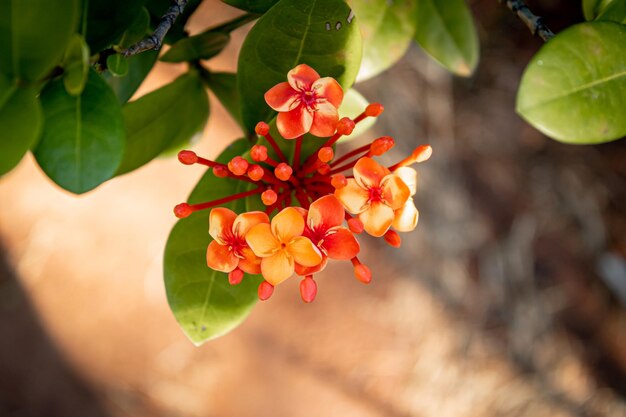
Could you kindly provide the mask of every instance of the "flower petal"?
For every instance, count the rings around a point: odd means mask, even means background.
[[[385,167],[379,164],[371,158],[367,157],[363,157],[358,160],[353,170],[354,176],[357,182],[364,187],[372,187],[379,186],[384,177],[390,174],[390,171]]]
[[[417,171],[413,168],[406,166],[397,168],[394,172],[394,174],[402,179],[402,181],[406,184],[410,191],[411,196],[415,195],[417,190]]]
[[[302,276],[311,275],[317,273],[321,271],[326,267],[328,258],[322,254],[323,258],[321,263],[317,265],[312,267],[308,267],[295,263],[295,270],[296,274]]]
[[[322,246],[330,258],[338,260],[346,260],[351,259],[357,255],[360,250],[360,246],[353,233],[344,227],[340,227],[326,236],[323,241]]]
[[[293,89],[300,91],[307,91],[311,90],[313,83],[320,78],[319,74],[315,70],[309,66],[305,64],[300,64],[288,72],[287,76],[288,82]]]
[[[308,225],[310,229],[325,231],[333,227],[339,226],[343,223],[345,216],[345,211],[340,201],[334,195],[330,194],[322,197],[315,201],[310,205],[307,220]]]
[[[316,93],[317,97],[325,98],[326,100],[336,108],[340,106],[344,96],[343,89],[335,79],[331,77],[325,77],[319,79],[312,84],[312,88]]]
[[[394,211],[402,207],[410,196],[410,189],[401,178],[392,174],[383,179],[381,183],[383,192],[382,194],[386,204],[390,206]]]
[[[403,232],[409,232],[415,229],[418,222],[419,213],[416,207],[412,198],[409,198],[403,207],[395,211],[394,216],[392,227],[398,231]]]
[[[239,259],[239,268],[243,270],[244,272],[252,274],[257,274],[261,273],[260,265],[261,263],[261,258],[255,255],[253,251],[249,247],[245,247],[241,249],[241,253],[243,257]]]
[[[305,106],[301,105],[288,112],[279,112],[277,119],[277,127],[281,135],[286,139],[293,139],[306,133],[309,131],[313,122],[313,116]]]
[[[339,118],[337,110],[331,103],[327,102],[316,103],[313,115],[312,124],[310,128],[310,133],[315,136],[320,137],[327,137],[332,136],[335,132]]]
[[[305,224],[302,214],[296,209],[292,207],[288,207],[284,209],[273,218],[271,222],[271,231],[276,238],[281,243],[289,243],[294,237],[302,235]]]
[[[280,243],[274,236],[268,223],[260,223],[250,229],[245,237],[246,241],[254,254],[260,257],[265,257],[272,256],[276,251],[280,249]]]
[[[291,87],[288,82],[283,82],[276,85],[266,92],[264,96],[266,103],[273,109],[280,112],[284,112],[292,110],[300,104],[299,93]]]
[[[238,215],[233,224],[233,231],[237,236],[245,237],[246,233],[254,226],[261,223],[269,223],[269,218],[267,214],[263,212],[259,211],[253,211]]]
[[[239,262],[239,260],[233,253],[228,246],[221,245],[215,240],[208,245],[206,256],[207,264],[212,269],[223,272],[230,272],[236,268]]]
[[[232,227],[237,215],[236,213],[229,209],[221,207],[213,208],[209,215],[209,233],[214,240],[221,244],[224,244],[223,236],[231,233]]]
[[[301,265],[310,267],[318,265],[322,260],[322,255],[318,248],[306,237],[302,236],[299,236],[292,239],[288,244],[286,249],[293,257],[296,262]]]
[[[371,235],[377,237],[383,236],[392,224],[394,217],[394,212],[390,207],[380,202],[373,202],[369,208],[369,209],[359,214],[359,220],[361,220],[364,225],[364,230]]]
[[[342,204],[350,213],[357,214],[362,212],[369,207],[369,194],[367,190],[362,187],[353,179],[347,179],[347,185],[336,190],[334,194]]]
[[[291,276],[294,271],[294,259],[285,250],[280,250],[273,255],[262,259],[261,264],[261,272],[264,278],[274,286],[282,282]]]

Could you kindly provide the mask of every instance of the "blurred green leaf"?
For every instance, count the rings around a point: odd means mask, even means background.
[[[349,117],[353,119],[364,111],[369,103],[366,98],[361,95],[358,91],[353,88],[346,92],[344,99],[339,109],[339,113],[340,117]],[[352,134],[342,137],[339,142],[342,143],[356,138],[362,134],[374,125],[377,119],[374,117],[367,117],[357,124]]]
[[[228,281],[227,274],[211,270],[206,264],[206,251],[211,239],[208,233],[208,210],[194,213],[187,218],[179,220],[169,236],[165,251],[164,262],[164,278],[169,306],[182,329],[192,342],[198,345],[228,332],[240,324],[247,316],[258,299],[257,288],[262,279],[257,276],[246,275],[240,285],[231,286]],[[189,198],[191,204],[209,201],[243,191],[246,183],[232,179],[214,177],[209,169],[197,185]],[[244,140],[239,140],[224,151],[217,160],[225,163],[235,156],[243,154],[250,144]],[[240,213],[245,210],[245,204],[242,200],[224,205]]]
[[[600,6],[605,0],[582,0],[583,13],[586,20],[594,20],[597,15]]]
[[[230,36],[226,33],[209,31],[201,34],[182,39],[175,43],[159,60],[166,62],[181,62],[192,61],[202,59],[208,59],[218,54],[226,47],[230,40]]]
[[[265,103],[264,93],[276,84],[286,81],[287,72],[299,64],[304,63],[314,68],[322,77],[327,76],[334,77],[345,89],[352,85],[359,68],[361,56],[361,37],[359,29],[348,5],[341,0],[318,0],[314,2],[302,2],[298,0],[282,0],[261,17],[249,33],[240,51],[237,76],[241,107],[242,119],[248,131],[252,132],[257,122],[270,120],[275,112]]]
[[[79,34],[74,34],[67,47],[63,60],[63,81],[66,91],[71,95],[77,96],[81,94],[83,90],[87,80],[89,69],[89,48],[84,38]]]
[[[36,97],[37,91],[33,88],[20,88],[0,74],[0,133],[0,169],[0,175],[7,173],[15,166],[38,139],[41,132],[43,115],[39,101]]]
[[[118,44],[120,49],[128,48],[130,46],[143,39],[146,35],[149,29],[150,23],[150,15],[148,11],[145,7],[142,7],[130,25],[123,34]]]
[[[415,39],[428,54],[450,71],[457,75],[464,76],[470,76],[474,71],[477,65],[479,57],[479,45],[475,26],[470,12],[464,0],[451,0],[444,2],[433,0],[416,0],[416,30]]]
[[[243,10],[254,13],[264,13],[268,11],[272,6],[278,2],[278,0],[223,0],[225,3],[237,8]]]
[[[238,94],[236,80],[236,74],[232,73],[210,73],[208,77],[204,80],[209,88],[215,95],[229,113],[238,124],[243,127],[241,119],[239,95]]]
[[[91,49],[94,53],[110,46],[121,37],[124,32],[133,24],[137,16],[141,14],[145,0],[109,0],[105,1],[93,0],[84,0],[87,13],[87,21],[82,23],[83,27],[87,30],[84,33]]]
[[[373,77],[396,63],[406,52],[415,33],[415,0],[398,0],[391,2],[387,0],[349,0],[348,2],[357,16],[360,29],[363,36],[363,57],[357,80],[362,81]]]
[[[603,7],[601,7],[597,16],[596,20],[605,21],[612,21],[617,22],[622,24],[626,24],[626,0],[608,0],[603,3]]]
[[[112,177],[121,160],[124,147],[124,136],[122,115],[119,103],[111,89],[94,70],[90,70],[86,86],[79,96],[71,96],[65,91],[62,80],[50,82],[41,94],[41,101],[44,114],[44,131],[41,139],[34,152],[37,161],[45,173],[55,182],[66,190],[79,194],[89,191]]]
[[[123,109],[127,141],[123,160],[118,169],[117,176],[133,170],[147,163],[165,150],[189,140],[195,134],[202,130],[208,118],[209,112],[208,98],[203,86],[196,74],[190,73],[178,77],[175,81],[125,105]]]
[[[526,69],[522,79],[517,98],[517,112],[532,125],[547,135],[560,141],[576,144],[589,144],[606,142],[626,135],[626,55],[625,51],[626,39],[626,26],[611,22],[588,22],[573,26],[560,33],[543,46],[533,58]]]
[[[128,62],[126,58],[119,54],[108,55],[106,62],[107,68],[111,74],[116,77],[122,77],[128,74],[129,68]]]
[[[112,88],[121,104],[126,103],[133,95],[140,86],[156,62],[159,51],[146,51],[136,55],[127,58],[128,66],[128,73],[123,77],[114,77],[113,75],[106,73],[103,76],[107,82]]]
[[[36,81],[43,77],[60,61],[75,30],[79,7],[77,0],[5,0],[0,2],[0,72],[5,74],[10,78],[19,78],[29,81]]]

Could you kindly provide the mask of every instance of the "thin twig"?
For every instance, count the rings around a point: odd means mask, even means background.
[[[180,14],[182,14],[186,5],[189,0],[172,0],[173,3],[162,17],[159,24],[152,35],[132,45],[120,53],[124,56],[127,57],[149,50],[158,50],[162,45],[164,38]]]
[[[510,10],[515,13],[520,20],[528,27],[532,34],[540,37],[545,42],[546,42],[556,35],[544,24],[544,23],[542,18],[533,14],[531,10],[526,5],[522,0],[497,0],[501,3],[505,3]]]

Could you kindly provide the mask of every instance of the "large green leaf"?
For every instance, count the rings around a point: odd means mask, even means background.
[[[99,51],[109,46],[121,38],[122,34],[134,23],[138,15],[142,15],[142,7],[146,0],[109,0],[105,1],[97,0],[84,0],[87,13],[87,21],[82,23],[87,41],[93,52]]]
[[[175,43],[159,60],[166,62],[183,62],[204,59],[209,59],[221,52],[226,47],[230,40],[230,34],[218,31],[210,31],[182,39]]]
[[[107,82],[112,88],[121,104],[126,103],[133,95],[142,83],[156,62],[159,52],[157,51],[146,51],[139,54],[127,58],[128,64],[128,73],[123,77],[117,77],[105,72],[104,77]]]
[[[210,73],[208,77],[204,80],[209,88],[215,95],[229,113],[239,125],[243,126],[241,119],[239,95],[238,94],[236,80],[236,74],[232,73]]]
[[[103,79],[91,69],[85,88],[79,96],[72,96],[67,93],[61,79],[48,84],[40,96],[44,114],[44,133],[34,152],[37,161],[46,174],[60,186],[74,193],[84,193],[96,187],[112,177],[121,160],[124,147],[124,136],[122,116],[120,106],[113,92]]]
[[[522,79],[517,98],[517,112],[535,127],[550,137],[567,143],[586,144],[599,143],[617,139],[626,135],[626,97],[626,26],[610,22],[588,22],[573,26],[560,33],[543,47],[534,57],[526,69]]]
[[[582,4],[583,6],[583,12],[586,20],[606,20],[618,22],[626,25],[626,1],[622,0],[583,0]]]
[[[69,94],[77,96],[81,94],[86,84],[89,71],[89,48],[81,34],[74,34],[69,43],[63,59],[63,82],[66,90]]]
[[[278,0],[222,0],[226,3],[232,6],[249,12],[258,13],[264,13],[269,10],[272,6],[278,2]]]
[[[0,175],[4,174],[14,167],[37,140],[40,134],[42,123],[42,113],[40,104],[36,97],[36,90],[32,88],[20,88],[0,74]]]
[[[308,2],[296,0],[282,0],[262,16],[247,36],[240,52],[238,66],[238,88],[241,100],[243,122],[248,130],[252,132],[257,122],[270,120],[274,113],[264,101],[264,94],[268,89],[281,82],[286,81],[287,72],[298,64],[305,63],[312,67],[322,76],[334,77],[346,89],[353,83],[360,65],[361,51],[361,37],[359,29],[348,5],[341,0],[319,0]]]
[[[0,5],[0,71],[10,77],[20,78],[30,81],[35,81],[43,77],[59,62],[76,27],[76,20],[78,16],[78,0],[1,0]]]
[[[470,76],[477,66],[479,55],[479,45],[475,26],[470,12],[464,0],[449,0],[445,2],[434,0],[416,0],[416,30],[415,39],[428,54],[453,73],[462,76]]]
[[[123,109],[124,119],[127,136],[127,142],[123,160],[116,174],[121,175],[137,168],[148,162],[165,150],[189,140],[193,135],[202,130],[208,118],[209,112],[208,99],[204,88],[197,75],[192,72],[179,77],[175,81],[136,100],[125,105]]]
[[[246,275],[240,285],[230,286],[226,274],[209,269],[206,264],[206,251],[211,239],[208,233],[208,211],[199,211],[186,218],[179,220],[170,235],[166,246],[164,260],[164,279],[169,305],[177,321],[187,336],[197,345],[224,334],[233,329],[243,321],[257,301],[257,287],[261,281],[260,277]],[[241,191],[243,182],[231,179],[216,178],[209,170],[196,186],[189,199],[192,204],[218,199]],[[236,155],[242,154],[250,144],[246,140],[240,140],[226,149],[217,161],[226,162]],[[245,203],[239,201],[226,206],[240,213],[245,209]]]
[[[410,44],[415,32],[415,0],[399,0],[391,2],[387,0],[349,0],[349,3],[359,20],[359,25],[363,38],[363,58],[357,79],[361,81],[373,77],[393,65],[403,56]]]

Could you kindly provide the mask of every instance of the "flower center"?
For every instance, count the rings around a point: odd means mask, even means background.
[[[226,236],[224,240],[229,249],[233,254],[239,258],[243,258],[243,250],[247,245],[245,239],[233,234],[229,234],[231,235]]]
[[[369,200],[372,202],[378,202],[383,200],[383,193],[382,188],[378,187],[372,187],[370,188],[369,189]]]
[[[301,93],[300,97],[301,101],[306,107],[310,108],[314,107],[317,101],[317,95],[315,91],[308,90]]]

